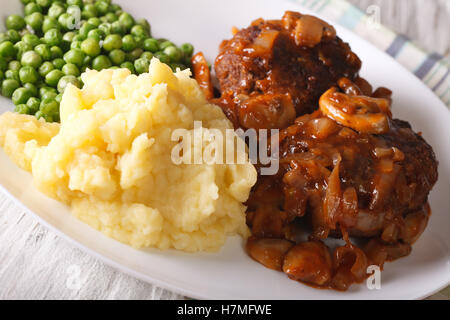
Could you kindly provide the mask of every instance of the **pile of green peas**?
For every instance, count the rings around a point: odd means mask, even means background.
[[[81,88],[82,82],[80,75],[88,68],[98,70],[109,68],[128,68],[134,75],[148,72],[151,57],[157,57],[160,61],[169,65],[174,71],[178,68],[182,70],[190,67],[190,62],[194,49],[192,45],[188,43],[177,46],[169,40],[152,38],[150,25],[146,19],[135,20],[129,13],[123,11],[120,6],[108,0],[68,0],[64,1],[46,0],[21,0],[24,6],[24,16],[14,14],[7,17],[5,23],[7,31],[0,34],[0,72],[1,94],[12,99],[17,113],[35,115],[38,119],[42,118],[49,122],[59,122],[59,106],[64,90],[69,83]]]

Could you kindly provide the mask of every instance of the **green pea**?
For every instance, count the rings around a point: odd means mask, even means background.
[[[77,26],[78,19],[78,15],[74,13],[74,15],[69,14],[71,13],[66,12],[66,13],[61,14],[58,19],[59,24],[65,29],[68,30],[72,30],[76,28]],[[79,11],[79,7],[77,10]],[[70,6],[68,9],[69,10]]]
[[[174,46],[170,46],[166,48],[165,48],[163,52],[168,56],[171,62],[178,62],[182,58],[182,54],[179,49]]]
[[[24,28],[25,27],[25,23],[24,18],[18,15],[12,14],[6,18],[5,24],[7,29],[18,30],[20,30]]]
[[[134,50],[137,46],[136,42],[133,36],[128,34],[129,35],[125,35],[122,39],[122,49],[127,52]]]
[[[64,59],[66,63],[72,63],[80,67],[82,66],[85,55],[85,53],[80,49],[71,49],[64,55]]]
[[[21,40],[21,37],[18,31],[12,29],[7,31],[7,35],[9,39],[11,42],[15,43]]]
[[[65,13],[65,8],[62,6],[57,4],[53,4],[49,9],[48,12],[48,16],[52,18],[57,18],[64,13]]]
[[[111,61],[114,65],[119,65],[125,61],[126,56],[125,52],[119,49],[114,49],[116,50],[112,50],[109,54],[109,57]]]
[[[139,48],[137,48],[131,51],[132,52],[127,53],[126,59],[129,61],[133,62],[141,56],[143,52],[143,50]]]
[[[61,58],[57,58],[52,61],[53,66],[57,69],[61,70],[64,65],[66,64],[65,60]]]
[[[104,1],[98,0],[100,1],[96,1],[95,6],[97,10],[100,14],[106,14],[109,10],[109,5],[110,3],[106,1]]]
[[[55,101],[56,101],[60,104],[62,100],[63,94],[61,93],[59,94],[55,97]]]
[[[16,48],[16,55],[17,59],[21,60],[23,53],[24,53],[28,51],[33,50],[33,47],[27,43],[26,43],[23,41],[18,41],[14,46],[15,50]]]
[[[27,89],[31,92],[33,97],[38,95],[38,91],[36,85],[32,83],[26,83],[22,86]]]
[[[6,97],[11,98],[11,97],[13,93],[20,85],[18,81],[13,79],[7,79],[2,82],[1,93],[2,95]]]
[[[4,57],[5,58],[13,57],[16,53],[16,50],[13,43],[10,41],[5,41],[0,44],[0,56]]]
[[[34,49],[35,52],[41,56],[41,57],[44,61],[48,61],[52,59],[52,55],[49,47],[45,44],[38,44]]]
[[[35,97],[30,97],[32,98],[29,98],[26,104],[29,108],[30,110],[30,114],[34,114],[38,111],[40,106],[41,100]]]
[[[20,31],[19,32],[22,37],[27,34],[32,34],[32,33],[29,29],[25,28]]]
[[[25,27],[25,28],[19,31],[19,35],[22,37],[27,34],[32,34],[31,30],[30,30]],[[1,41],[1,31],[0,33],[0,43]],[[22,40],[21,38],[20,40]]]
[[[39,96],[42,97],[47,95],[51,95],[52,94],[57,95],[57,90],[55,88],[46,86],[44,86],[40,88],[39,92]]]
[[[144,36],[133,36],[135,40],[136,44],[137,47],[139,48],[143,48],[143,45],[146,39],[146,37]]]
[[[121,10],[121,6],[116,4],[111,4],[110,7],[110,12],[116,12]]]
[[[74,35],[73,41],[79,41],[83,42],[81,41],[85,40],[85,37],[84,37],[79,34],[78,33],[75,37]]]
[[[82,41],[73,41],[70,45],[70,49],[81,49],[81,47]]]
[[[2,70],[0,70],[0,81],[1,83],[4,79],[4,74]]]
[[[49,17],[45,17],[42,27],[42,31],[45,33],[52,29],[60,29],[60,25],[57,20],[56,18]]]
[[[73,28],[68,28],[73,25],[71,24],[72,20],[74,21],[73,17],[69,16],[71,15],[67,13],[62,13],[58,18],[58,22],[64,30],[69,30]]]
[[[15,70],[7,70],[5,73],[5,79],[10,79],[15,80],[19,82],[20,82],[19,71]]]
[[[44,8],[47,7],[49,7],[52,2],[51,0],[36,0],[36,3],[40,6]]]
[[[83,24],[79,31],[79,34],[84,38],[86,38],[88,35],[89,31],[96,29],[96,26],[88,22]]]
[[[58,6],[62,6],[62,7],[66,8],[68,5],[65,0],[52,0],[52,5]]]
[[[22,56],[21,60],[21,64],[24,66],[30,66],[34,68],[38,68],[41,64],[42,63],[42,59],[41,56],[34,51],[26,51]]]
[[[48,62],[45,62],[40,66],[38,70],[40,75],[43,77],[44,77],[51,71],[55,69],[54,65],[50,62],[46,61]]]
[[[0,43],[4,42],[5,41],[9,41],[9,39],[8,35],[4,32],[0,32]]]
[[[11,98],[13,103],[16,105],[23,104],[25,104],[32,95],[32,94],[29,89],[21,87],[22,88],[17,88],[13,93]]]
[[[113,34],[106,36],[106,37],[103,43],[103,48],[108,51],[111,51],[115,49],[120,49],[122,46],[122,38],[117,34]]]
[[[160,51],[161,50],[167,49],[166,48],[171,46],[175,46],[171,41],[165,40],[167,41],[160,42],[159,47],[160,47]]]
[[[80,74],[79,68],[76,65],[72,64],[67,64],[62,68],[62,72],[66,75],[79,76]]]
[[[41,102],[46,99],[50,99],[55,100],[58,94],[57,91],[55,92],[47,92],[43,94],[45,95],[41,96]]]
[[[146,30],[149,35],[151,34],[151,27],[149,23],[146,19],[143,18],[136,21],[137,24],[142,26]]]
[[[140,57],[141,58],[148,59],[146,60],[151,61],[152,57],[153,59],[153,54],[151,52],[147,52],[147,50],[145,53],[144,51]]]
[[[192,57],[194,51],[194,47],[189,43],[185,43],[181,45],[180,48],[183,52],[185,56],[190,57]]]
[[[136,72],[134,66],[134,64],[128,61],[123,63],[119,66],[122,68],[126,68],[130,70],[130,72],[134,74]]]
[[[88,19],[93,17],[97,17],[98,15],[97,9],[96,8],[94,4],[93,4],[87,3],[89,4],[85,4],[85,5],[82,12],[82,16],[84,19]]]
[[[25,22],[36,32],[40,32],[41,31],[44,19],[44,16],[39,12],[35,12],[31,14],[26,16],[25,18]]]
[[[75,5],[81,8],[83,5],[83,0],[68,0],[66,1],[68,5]]]
[[[55,88],[51,88],[55,90],[53,91],[48,91],[44,92],[44,93],[41,97],[41,102],[46,99],[50,99],[54,100],[57,96],[59,94],[57,90]]]
[[[19,76],[20,80],[23,84],[28,83],[36,83],[39,77],[38,73],[37,72],[33,67],[29,66],[23,66],[19,71]]]
[[[8,69],[14,71],[19,71],[22,66],[20,62],[16,60],[13,60],[8,63]]]
[[[25,104],[18,104],[20,105],[15,106],[14,111],[20,114],[26,114],[30,115],[32,114],[30,108]]]
[[[58,110],[58,112],[52,115],[52,118],[53,122],[60,122],[60,113]],[[58,105],[59,107],[59,103],[58,101]],[[55,100],[56,102],[56,97]]]
[[[47,44],[51,46],[55,46],[60,44],[62,40],[62,35],[60,31],[58,29],[54,28],[55,29],[51,29],[45,33],[44,38],[44,40]]]
[[[111,33],[116,34],[124,35],[126,33],[126,29],[120,21],[116,21],[111,23]]]
[[[73,38],[75,37],[76,33],[72,31],[70,31],[66,32],[63,36],[63,41],[70,42],[72,42]]]
[[[70,75],[66,75],[68,76],[63,76],[59,81],[57,86],[58,92],[62,93],[66,90],[65,89],[69,83],[79,88],[81,87],[81,84],[77,78],[77,77]]]
[[[101,49],[98,41],[92,38],[88,38],[81,43],[81,50],[87,55],[94,57],[99,55],[101,51]]]
[[[33,48],[39,44],[41,43],[39,37],[33,34],[27,34],[23,36],[22,41],[28,44]]]
[[[6,59],[0,59],[0,69],[1,71],[5,71],[7,69],[8,65]]]
[[[101,22],[100,18],[96,17],[91,17],[93,18],[89,18],[87,22],[88,23],[95,26],[97,28],[101,23]]]
[[[111,23],[116,22],[114,21],[118,21],[118,18],[116,14],[111,12],[107,13],[104,17],[105,17],[105,21]]]
[[[99,56],[97,56],[92,62],[92,68],[98,71],[109,68],[113,65],[112,64],[110,60],[107,56],[101,55]]]
[[[135,23],[135,22],[132,16],[129,14],[125,12],[119,16],[119,20],[118,21],[127,29],[125,30],[130,30],[133,26]]]
[[[137,37],[142,37],[147,38],[149,35],[148,31],[142,26],[140,25],[134,25],[131,29],[131,34]]]
[[[59,105],[55,99],[53,98],[46,98],[41,101],[39,112],[40,110],[43,114],[50,115],[59,112]]]
[[[91,57],[87,55],[86,55],[83,61],[83,67],[87,67],[91,65],[92,59],[92,57]],[[83,73],[85,70],[84,68]]]
[[[65,74],[61,71],[56,69],[51,71],[46,75],[45,80],[45,81],[49,86],[56,87],[61,77],[62,78],[64,75]]]
[[[98,29],[102,31],[105,35],[105,36],[111,34],[111,32],[112,28],[110,23],[103,23],[99,25]]]
[[[28,16],[34,13],[42,13],[42,9],[40,6],[33,2],[31,2],[26,5],[25,4],[24,11],[24,15],[27,16]]]
[[[103,31],[99,29],[95,29],[88,32],[87,38],[91,38],[96,40],[96,41],[100,42],[100,40],[104,39],[105,35]]]
[[[59,47],[57,46],[52,46],[50,49],[51,54],[51,58],[54,59],[58,58],[62,58],[64,53],[63,54],[63,50]]]
[[[148,72],[149,70],[150,61],[144,58],[138,58],[134,63],[134,65],[136,72],[140,74]]]
[[[153,55],[157,58],[163,63],[167,63],[166,64],[170,63],[170,59],[164,52],[158,51],[160,52],[157,52]]]
[[[37,111],[35,115],[35,116],[39,121],[39,119],[43,119],[47,122],[53,122],[53,118],[50,116],[44,114],[40,111]]]

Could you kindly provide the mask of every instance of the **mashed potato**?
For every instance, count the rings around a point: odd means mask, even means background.
[[[223,131],[233,127],[219,107],[208,104],[195,80],[189,77],[189,71],[180,71],[174,74],[169,67],[153,58],[148,74],[133,75],[126,69],[95,71],[88,71],[81,76],[85,87],[81,90],[73,86],[67,86],[61,104],[61,125],[39,121],[31,116],[7,113],[0,116],[0,144],[11,158],[22,168],[31,172],[38,189],[47,195],[68,204],[76,217],[111,237],[136,247],[174,248],[191,252],[202,250],[216,250],[224,243],[226,236],[238,233],[244,236],[248,233],[245,221],[245,202],[256,179],[256,170],[249,162],[239,165],[217,164],[175,165],[171,159],[171,151],[178,141],[171,141],[172,130],[184,128],[194,137],[194,121],[202,121],[204,130],[216,128]]]

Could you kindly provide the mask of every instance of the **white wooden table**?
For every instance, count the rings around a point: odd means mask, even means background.
[[[183,297],[135,279],[115,270],[81,251],[42,226],[0,193],[0,299],[179,299]],[[400,33],[404,33],[428,50],[450,57],[449,25],[450,0],[349,0],[364,11],[370,5],[380,5],[382,23]],[[439,294],[436,298],[442,298]]]

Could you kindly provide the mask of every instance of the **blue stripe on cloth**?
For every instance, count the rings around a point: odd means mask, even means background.
[[[394,40],[386,51],[386,53],[387,53],[393,57],[396,57],[401,50],[404,46],[409,40],[406,36],[400,34],[399,36],[398,34]]]
[[[425,60],[420,66],[414,73],[418,77],[422,80],[431,70],[436,64],[437,62],[443,58],[442,56],[436,53],[431,53],[433,54],[428,55]]]
[[[340,24],[350,29],[354,29],[356,26],[364,16],[364,14],[358,9],[353,6],[351,6],[347,8],[347,9],[338,21]]]
[[[442,79],[438,81],[438,83],[431,89],[434,91],[436,91],[444,82],[449,75],[450,73],[450,68],[449,71],[448,69],[446,73],[442,78]]]

